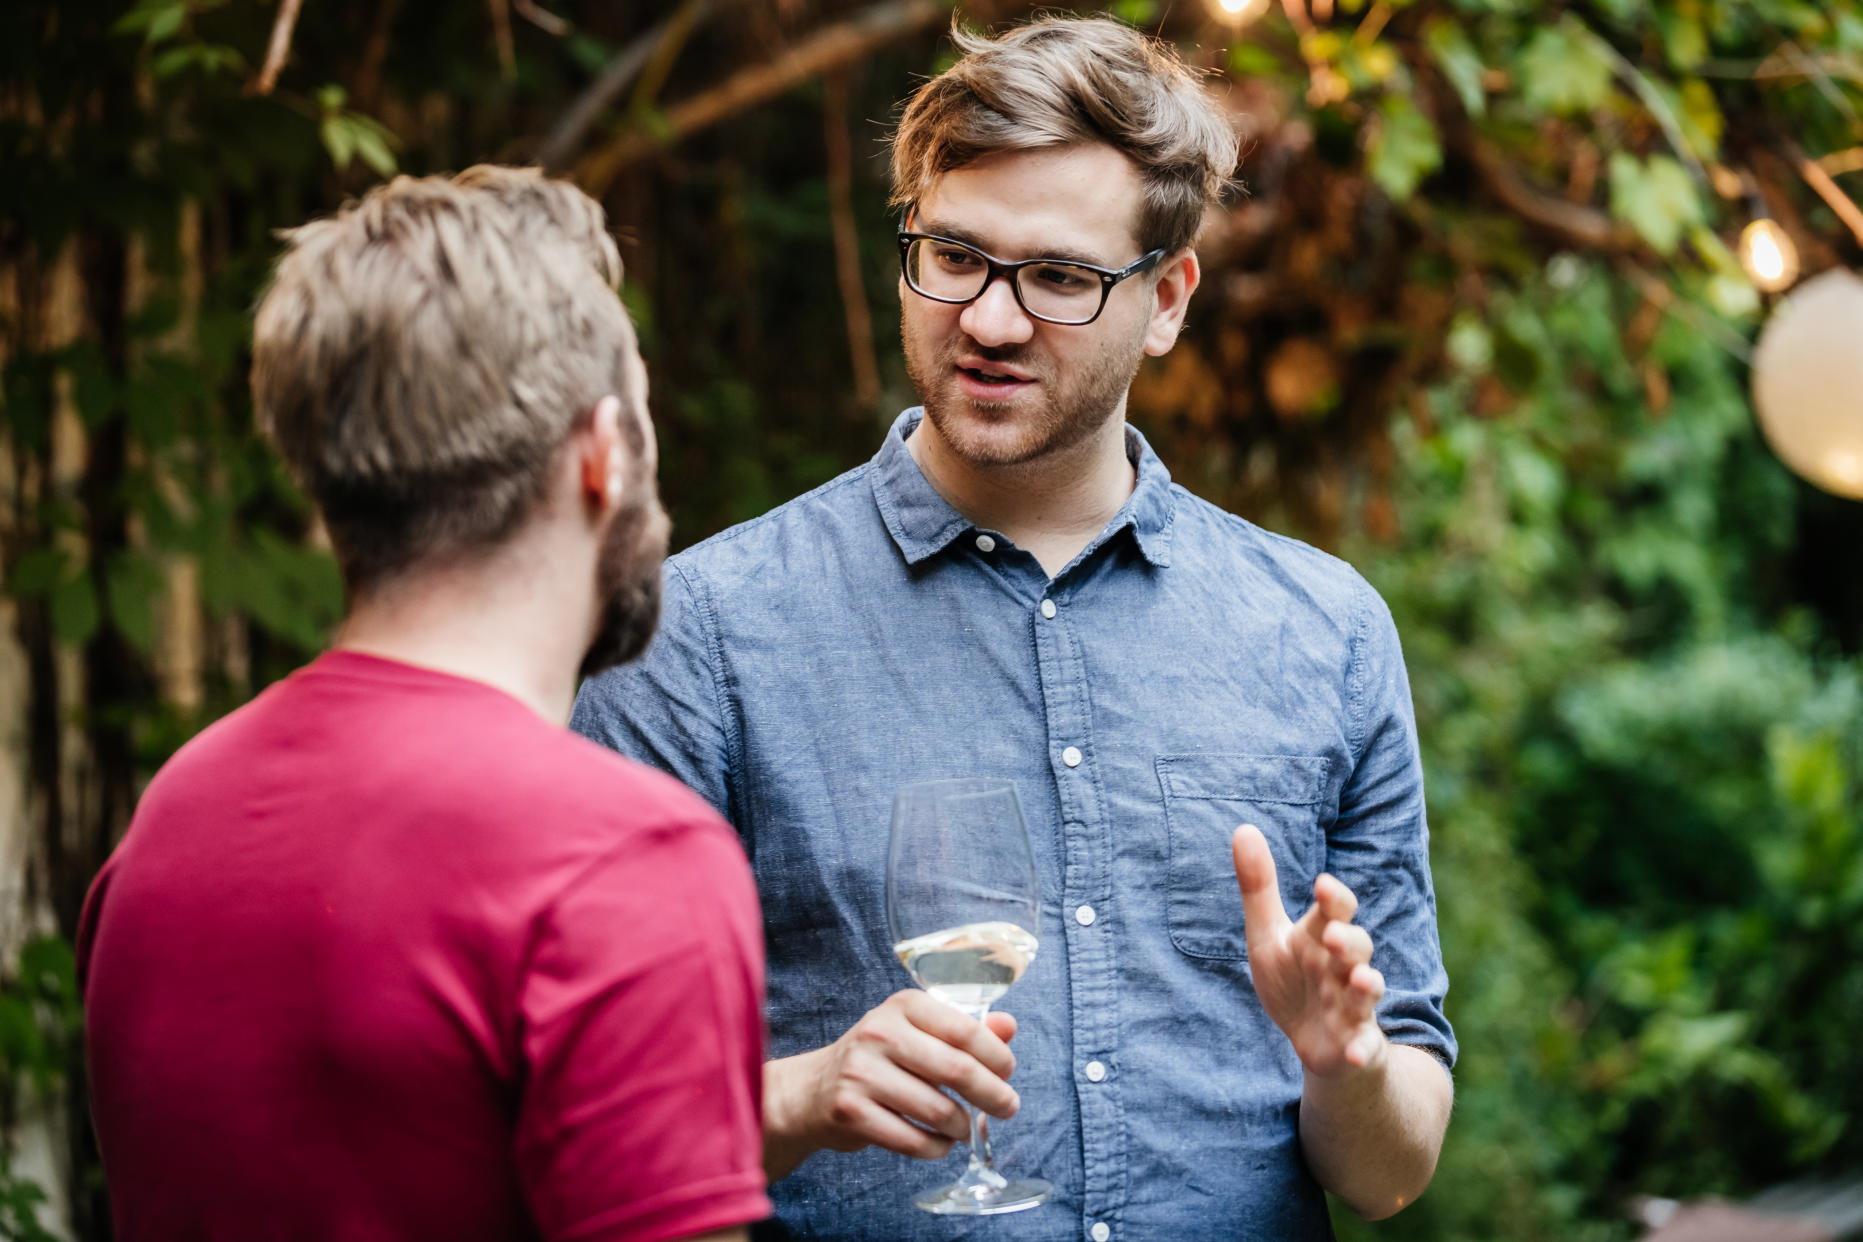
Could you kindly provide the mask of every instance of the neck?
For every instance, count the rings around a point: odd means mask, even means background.
[[[922,419],[906,445],[934,490],[974,524],[1001,532],[1019,547],[1030,552],[1052,578],[1099,533],[1130,496],[1136,484],[1136,470],[1126,455],[1123,404],[1101,427],[1080,442],[1031,460],[1009,465],[982,465],[958,456],[928,418]]]
[[[540,541],[519,536],[513,543],[467,564],[416,569],[358,599],[337,636],[335,647],[389,659],[485,683],[516,698],[545,719],[559,725],[568,721],[595,613],[593,574],[580,573]],[[565,618],[584,618],[582,625],[565,625]]]

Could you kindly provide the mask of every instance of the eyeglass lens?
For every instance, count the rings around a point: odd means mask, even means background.
[[[1014,273],[1022,306],[1036,316],[1062,322],[1087,322],[1095,316],[1102,302],[1102,282],[1097,274],[1087,269],[1062,262],[1042,262],[1019,268]],[[930,297],[951,302],[965,302],[981,294],[989,275],[989,265],[979,253],[961,245],[929,239],[914,239],[907,245],[906,270],[911,287]]]

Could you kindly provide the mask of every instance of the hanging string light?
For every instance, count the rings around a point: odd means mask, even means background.
[[[1856,347],[1863,338],[1863,278],[1839,267],[1812,277],[1782,299],[1760,335],[1752,366],[1753,394],[1762,430],[1771,447],[1788,467],[1815,485],[1837,495],[1863,500],[1863,352]]]
[[[1218,16],[1236,26],[1258,19],[1269,4],[1269,0],[1211,0],[1211,7],[1215,7]]]
[[[1739,244],[1739,255],[1743,267],[1756,286],[1764,292],[1775,293],[1790,287],[1797,278],[1799,267],[1798,253],[1788,233],[1771,218],[1762,215],[1752,220],[1741,233]]]
[[[1239,25],[1257,18],[1267,6],[1268,0],[1215,0],[1215,4],[1221,16],[1233,23]]]

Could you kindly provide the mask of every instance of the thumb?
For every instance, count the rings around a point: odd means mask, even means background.
[[[1291,922],[1281,901],[1275,864],[1264,836],[1256,826],[1245,824],[1237,829],[1232,838],[1232,851],[1244,912],[1246,937],[1250,942],[1280,933]]]
[[[984,1019],[985,1025],[1005,1043],[1013,1039],[1018,1027],[1017,1019],[1011,1013],[994,1011],[987,1014]]]

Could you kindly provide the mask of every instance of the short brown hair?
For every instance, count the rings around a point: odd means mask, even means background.
[[[528,517],[547,487],[550,466],[573,429],[607,393],[628,396],[624,381],[635,338],[616,293],[623,269],[599,205],[575,187],[528,169],[476,166],[452,178],[400,176],[329,217],[292,230],[255,320],[252,389],[259,422],[322,512],[352,597],[420,560],[465,555],[501,543]],[[624,412],[623,426],[638,439],[633,411]]]
[[[1237,165],[1239,141],[1235,126],[1170,46],[1111,19],[1051,17],[1018,26],[995,38],[953,27],[953,39],[963,55],[950,69],[926,82],[910,99],[892,140],[893,205],[908,208],[920,200],[939,176],[991,154],[1103,141],[1132,159],[1143,175],[1145,192],[1135,231],[1141,248],[1175,250],[1193,242],[1206,207],[1219,201]]]

